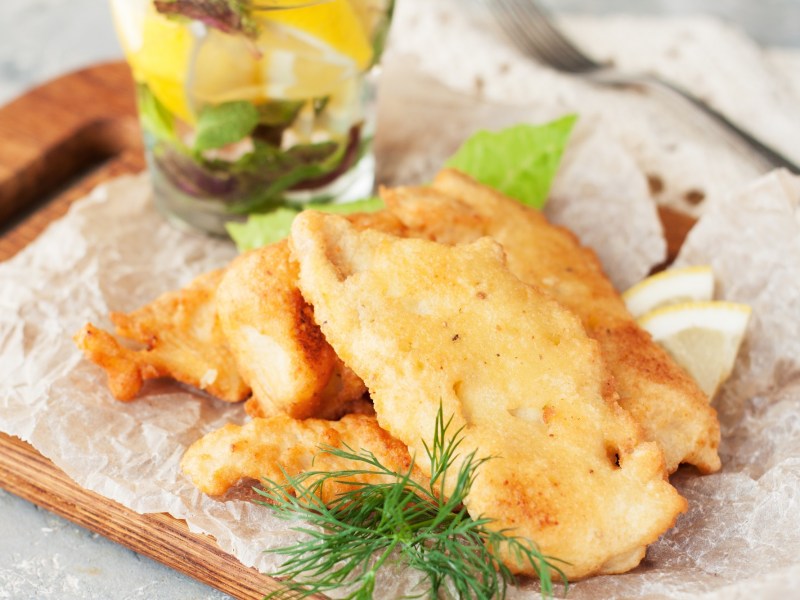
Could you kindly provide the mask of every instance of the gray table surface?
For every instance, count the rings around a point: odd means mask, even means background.
[[[0,489],[0,599],[27,600],[51,598],[61,600],[110,599],[223,600],[231,597],[45,511]],[[122,54],[114,33],[107,4],[104,0],[0,0],[0,104],[4,104],[29,88],[57,76],[100,61],[121,59]]]
[[[0,599],[39,599],[80,600],[91,598],[189,600],[220,600],[229,597],[147,558],[130,551],[89,531],[74,525],[0,489]],[[121,52],[114,35],[106,2],[102,0],[1,0],[0,5],[0,104],[4,104],[31,87],[59,75],[96,62],[121,58]],[[593,12],[637,11],[642,12],[685,12],[702,6],[709,12],[740,21],[760,42],[781,45],[800,45],[800,0],[654,0],[560,0],[559,7],[569,11],[586,10]]]

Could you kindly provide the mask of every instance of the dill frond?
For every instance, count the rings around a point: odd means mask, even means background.
[[[502,547],[521,564],[528,563],[539,577],[542,598],[553,597],[553,573],[566,583],[565,575],[553,562],[559,560],[542,555],[532,541],[512,535],[511,531],[490,529],[491,519],[470,517],[464,505],[477,471],[489,458],[478,458],[472,451],[455,467],[462,438],[460,429],[448,437],[451,419],[445,422],[440,406],[432,446],[425,449],[431,464],[431,477],[429,487],[412,480],[413,463],[407,472],[399,473],[384,466],[371,452],[343,448],[321,447],[323,451],[351,461],[361,467],[353,470],[330,472],[311,471],[295,476],[284,473],[286,484],[264,479],[264,488],[255,490],[280,519],[305,521],[308,525],[295,528],[304,538],[292,545],[268,551],[286,556],[287,560],[271,576],[285,579],[286,589],[273,592],[266,599],[297,599],[347,586],[352,590],[346,600],[372,600],[377,573],[387,561],[399,559],[405,566],[423,573],[428,585],[425,595],[432,599],[447,597],[479,600],[505,597],[508,587],[517,584],[515,576],[489,549]],[[322,487],[326,481],[340,482],[353,475],[384,475],[389,482],[376,484],[349,483],[351,489],[339,495],[327,505],[320,500]],[[438,490],[453,489],[446,499]]]

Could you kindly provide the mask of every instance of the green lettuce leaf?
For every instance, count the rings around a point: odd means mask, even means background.
[[[340,203],[316,204],[309,204],[306,208],[317,210],[324,212],[343,215],[359,212],[375,212],[384,208],[384,204],[381,198],[377,197],[373,197],[356,201]]]
[[[333,204],[309,204],[300,208],[281,207],[266,213],[250,215],[245,223],[230,222],[226,225],[227,231],[239,250],[243,252],[276,242],[288,236],[294,217],[304,208],[313,209],[336,214],[350,214],[356,212],[374,212],[382,209],[384,205],[381,199],[376,197],[353,202]]]
[[[246,222],[226,222],[226,229],[240,252],[244,252],[276,242],[288,236],[294,218],[299,212],[293,208],[280,207],[268,213],[258,214],[250,214]]]
[[[569,115],[542,125],[521,124],[496,132],[481,131],[471,136],[445,165],[460,170],[478,181],[522,202],[539,209],[543,207],[577,116]]]
[[[462,171],[484,184],[492,187],[524,204],[538,208],[543,207],[577,116],[570,115],[542,125],[518,125],[496,132],[481,131],[470,137],[445,165]],[[384,207],[379,197],[361,201],[336,204],[311,204],[299,207],[279,208],[267,213],[251,215],[246,223],[229,223],[228,231],[238,248],[242,251],[277,241],[288,235],[294,217],[301,209],[310,208],[340,214],[377,211]]]

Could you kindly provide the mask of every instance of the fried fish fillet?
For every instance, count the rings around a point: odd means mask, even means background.
[[[681,463],[690,463],[706,474],[720,468],[718,449],[720,435],[718,419],[708,399],[690,377],[633,319],[620,296],[605,275],[595,253],[583,246],[567,229],[550,224],[542,214],[494,191],[453,170],[444,170],[436,178],[432,187],[384,189],[383,195],[388,207],[415,233],[448,244],[470,242],[482,236],[490,236],[501,244],[506,252],[509,269],[524,282],[537,286],[579,316],[589,336],[598,341],[605,360],[614,377],[621,404],[644,429],[646,439],[656,441],[663,450],[668,471],[673,473]]]
[[[128,401],[136,397],[146,379],[169,377],[186,384],[201,389],[222,400],[232,402],[242,401],[250,395],[250,388],[240,375],[216,317],[215,292],[224,271],[220,269],[199,276],[183,289],[164,294],[151,303],[129,314],[112,312],[111,317],[118,335],[144,345],[146,349],[134,350],[121,345],[113,335],[88,323],[74,337],[75,343],[89,359],[105,369],[113,395],[119,400]]]
[[[217,291],[217,309],[222,329],[233,353],[240,373],[253,389],[253,395],[245,407],[251,416],[263,417],[284,414],[297,418],[313,417],[335,419],[349,412],[364,412],[366,405],[362,399],[367,390],[360,378],[344,365],[327,342],[314,321],[313,309],[305,302],[297,287],[297,266],[290,258],[287,242],[284,240],[239,256],[229,267]],[[358,228],[370,228],[401,234],[406,230],[397,218],[385,212],[370,214],[353,214],[346,218]]]
[[[286,484],[284,472],[292,477],[310,471],[328,472],[361,469],[365,465],[320,450],[320,446],[361,449],[371,452],[385,466],[400,474],[408,473],[411,468],[411,459],[407,447],[379,427],[374,416],[350,414],[337,421],[314,419],[298,420],[285,415],[254,419],[243,426],[229,424],[206,435],[189,447],[181,462],[182,471],[202,492],[214,496],[222,495],[240,480],[268,478],[281,484]],[[321,500],[328,502],[349,488],[347,481],[373,484],[387,482],[388,478],[370,474],[365,474],[328,482],[321,488]],[[411,477],[422,484],[427,478],[415,466],[411,471]]]
[[[362,381],[345,367],[328,344],[314,321],[313,310],[303,299],[296,286],[297,268],[289,259],[288,245],[284,240],[239,256],[229,267],[217,291],[217,304],[219,319],[242,377],[252,385],[253,395],[246,405],[247,413],[257,418],[283,414],[299,419],[311,417],[334,418],[341,416],[351,402],[362,397],[366,391]]]
[[[687,503],[667,481],[662,454],[655,443],[642,441],[640,428],[616,402],[613,383],[594,340],[588,338],[578,318],[547,295],[520,281],[505,267],[502,247],[486,238],[469,245],[449,246],[419,239],[402,239],[374,231],[358,232],[342,218],[307,211],[296,218],[290,238],[293,253],[300,265],[299,287],[312,306],[326,338],[340,356],[368,385],[381,426],[409,447],[426,476],[431,474],[424,447],[432,444],[437,410],[453,418],[453,431],[463,427],[462,457],[474,449],[479,457],[493,457],[481,467],[465,502],[471,516],[493,518],[491,526],[533,540],[544,554],[565,560],[564,571],[570,579],[627,571],[641,562],[647,545],[670,527]],[[500,558],[515,572],[533,574],[531,568],[500,547]]]

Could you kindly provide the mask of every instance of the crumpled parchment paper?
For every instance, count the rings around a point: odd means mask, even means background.
[[[654,184],[657,201],[695,215],[702,214],[706,200],[718,198],[741,187],[765,171],[748,152],[726,138],[686,103],[649,90],[637,92],[596,86],[584,80],[554,71],[526,57],[501,33],[481,0],[404,0],[398,4],[396,27],[389,59],[399,55],[415,60],[422,71],[456,91],[524,111],[537,122],[568,111],[610,125],[616,142],[622,145]],[[800,104],[798,52],[762,49],[733,25],[707,17],[639,17],[624,14],[610,17],[566,16],[559,21],[567,33],[598,61],[615,65],[625,72],[650,72],[680,84],[798,162],[800,158]]]
[[[653,265],[663,262],[666,252],[661,227],[646,178],[629,151],[616,139],[608,126],[595,118],[587,117],[579,120],[573,131],[545,211],[551,221],[568,226],[585,244],[594,247],[617,289],[625,289],[648,274]],[[382,78],[376,150],[379,161],[378,180],[388,185],[408,185],[428,182],[472,132],[482,129],[496,130],[521,122],[541,123],[571,111],[565,107],[545,113],[532,114],[529,108],[490,102],[449,89],[429,76],[420,73],[418,63],[408,57],[401,57],[387,64]],[[624,231],[613,231],[596,227],[597,211],[602,211],[606,219],[623,224]],[[596,210],[584,210],[590,203]]]
[[[187,445],[227,421],[243,422],[243,410],[167,383],[149,383],[142,397],[125,405],[112,399],[101,370],[83,359],[70,338],[87,320],[109,328],[108,311],[130,311],[201,273],[227,263],[235,253],[229,244],[172,229],[153,209],[147,176],[113,180],[76,205],[26,249],[0,268],[0,429],[28,441],[81,485],[141,512],[165,512],[186,520],[192,530],[208,533],[245,564],[270,571],[281,559],[262,553],[294,539],[290,524],[273,519],[266,508],[239,501],[217,502],[200,495],[180,474],[178,463]],[[777,173],[706,197],[702,217],[682,250],[679,263],[712,263],[718,278],[718,297],[752,304],[755,314],[736,371],[715,402],[723,424],[723,471],[703,478],[690,469],[679,471],[672,480],[691,505],[676,527],[651,546],[646,560],[630,574],[589,579],[570,586],[569,598],[733,598],[786,596],[800,585],[800,323],[797,318],[800,307],[800,180],[785,173]],[[626,288],[663,259],[664,247],[643,161],[607,114],[582,115],[547,207],[550,217],[573,227],[585,242],[595,245],[616,285]],[[488,98],[489,80],[481,97],[452,92],[420,72],[419,61],[402,55],[404,33],[387,60],[379,124],[381,180],[391,184],[425,182],[460,141],[477,127],[494,127],[525,120],[540,121],[572,109],[554,103],[531,110]],[[395,597],[414,583],[406,576],[389,570],[380,586],[386,597]],[[405,0],[398,13],[398,26],[426,18],[424,11],[415,16],[402,6],[422,9],[419,0]],[[669,186],[694,185],[694,175],[681,178],[677,170]],[[535,583],[512,595],[535,599]],[[526,69],[504,49],[512,69]],[[411,37],[427,31],[420,23]],[[554,75],[538,80],[546,86]]]

